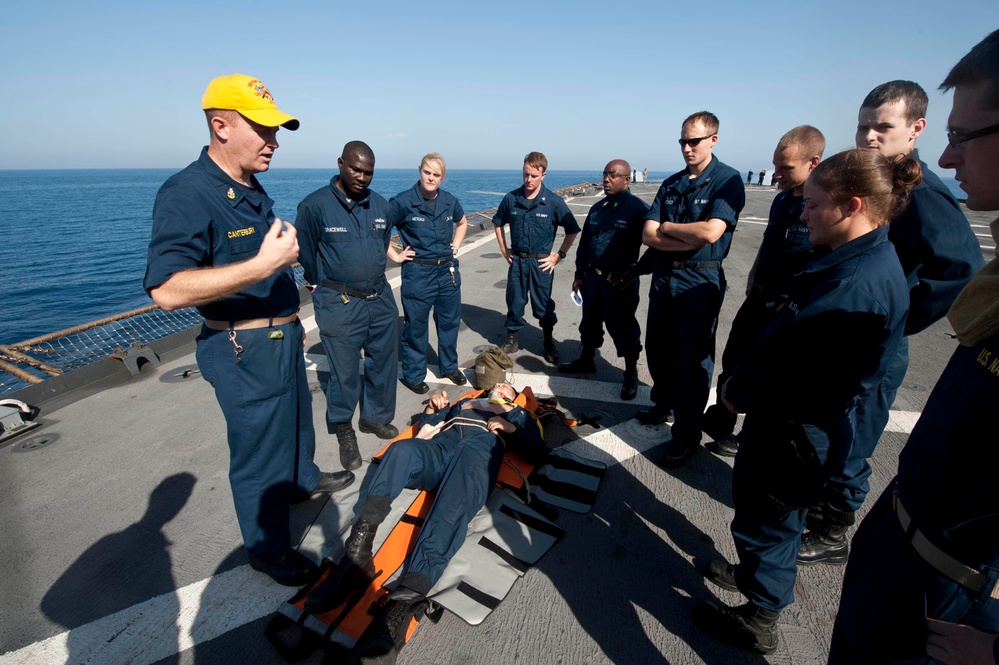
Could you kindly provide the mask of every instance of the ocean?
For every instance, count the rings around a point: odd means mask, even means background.
[[[7,240],[0,244],[0,343],[9,344],[151,304],[142,286],[154,199],[159,186],[178,169],[142,169],[96,170],[0,170],[0,231]],[[458,198],[467,214],[497,206],[505,192],[520,185],[520,170],[450,170],[443,186]],[[329,169],[273,169],[259,177],[275,204],[276,215],[290,222],[294,220],[297,203],[309,193],[327,184],[333,173]],[[371,188],[388,198],[416,183],[416,169],[376,169]],[[549,171],[544,184],[551,189],[600,180],[600,171]],[[942,178],[958,198],[965,197],[952,178]],[[668,173],[649,173],[650,182],[663,179]]]
[[[0,246],[0,343],[9,344],[152,304],[142,287],[154,198],[161,184],[179,169],[89,170],[0,170],[0,231],[6,239]],[[467,214],[497,206],[504,193],[520,185],[520,170],[450,170],[443,186],[460,200]],[[273,169],[258,178],[275,203],[275,215],[293,223],[298,202],[312,191],[328,184],[334,172],[326,169]],[[413,186],[418,178],[416,169],[376,169],[371,188],[387,198]],[[600,171],[549,171],[544,183],[552,190],[600,178]]]

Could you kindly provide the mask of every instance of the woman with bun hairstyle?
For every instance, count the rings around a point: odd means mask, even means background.
[[[817,165],[804,186],[804,209],[801,219],[807,223],[812,243],[830,248],[797,276],[790,298],[722,388],[722,401],[731,411],[746,414],[733,474],[734,519],[731,528],[739,558],[737,565],[713,560],[704,575],[717,586],[743,593],[749,602],[736,607],[702,601],[694,612],[702,626],[719,637],[768,654],[777,646],[777,621],[781,610],[793,601],[797,553],[808,507],[817,501],[831,471],[841,465],[852,446],[855,408],[860,394],[881,380],[900,342],[909,304],[907,282],[894,248],[888,239],[888,223],[907,205],[909,193],[923,178],[918,163],[910,158],[892,161],[875,151],[856,149],[840,153]]]

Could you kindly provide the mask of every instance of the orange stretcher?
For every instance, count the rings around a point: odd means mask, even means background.
[[[313,615],[305,611],[305,602],[314,589],[335,571],[336,564],[327,557],[322,561],[320,577],[311,585],[302,589],[280,608],[268,627],[268,638],[287,660],[297,660],[318,647],[349,651],[371,623],[380,606],[392,589],[385,586],[396,574],[412,551],[421,527],[433,503],[434,490],[420,491],[374,555],[375,578],[366,588],[358,590],[342,604],[326,612]],[[507,451],[496,482],[497,487],[508,489],[518,497],[531,496],[525,487],[535,467],[511,451]],[[552,520],[558,511],[551,506],[522,499],[524,519],[530,521],[550,535],[552,544],[562,536],[562,530],[553,524],[538,525],[538,514]],[[538,401],[530,387],[525,387],[513,402],[536,414],[562,414],[549,403]],[[417,422],[388,443],[375,457],[374,463],[396,441],[414,437],[419,429]],[[439,619],[444,608],[434,603],[431,596],[431,604],[426,614],[433,622]],[[414,618],[407,631],[407,641],[418,624],[418,618]],[[485,391],[472,391],[459,399],[479,397]],[[602,473],[605,467],[598,463],[592,463]],[[562,422],[569,425],[576,422],[563,417]]]

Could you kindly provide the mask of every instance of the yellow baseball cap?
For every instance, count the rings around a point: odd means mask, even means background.
[[[281,126],[293,131],[298,129],[300,125],[299,120],[279,110],[268,89],[257,79],[243,74],[233,74],[215,78],[209,84],[203,96],[202,105],[203,110],[214,109],[234,110],[255,123],[267,127]]]

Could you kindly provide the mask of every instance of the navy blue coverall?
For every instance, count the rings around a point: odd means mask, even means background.
[[[724,390],[727,400],[746,415],[733,475],[734,518],[731,527],[739,559],[734,572],[739,589],[754,605],[777,612],[792,602],[797,557],[807,506],[817,498],[825,478],[846,459],[852,442],[855,405],[860,395],[883,378],[902,338],[908,303],[908,286],[885,227],[880,227],[818,258],[799,277],[788,301],[735,369]],[[821,469],[808,489],[810,503],[793,505],[780,499],[783,489],[801,480],[774,463],[778,432],[787,431],[789,422],[804,428],[808,442],[798,441],[799,450],[813,450]]]
[[[773,319],[790,292],[795,275],[802,271],[814,258],[816,250],[810,239],[807,224],[800,219],[804,207],[803,198],[789,190],[780,192],[772,203],[766,228],[755,263],[748,295],[735,316],[722,356],[722,370],[717,381],[718,392],[747,351],[751,348],[756,337]],[[705,429],[713,438],[732,434],[738,418],[725,408],[720,399],[709,408],[705,416]],[[821,254],[825,248],[818,248]]]
[[[458,369],[457,341],[461,318],[461,280],[458,261],[453,255],[451,244],[456,223],[465,217],[459,201],[446,191],[438,189],[435,205],[431,207],[422,197],[417,183],[414,187],[399,194],[390,201],[389,223],[397,229],[404,246],[410,246],[416,253],[413,259],[402,264],[401,296],[405,320],[400,344],[403,380],[413,385],[421,382],[426,378],[429,316],[432,307],[438,340],[439,373],[444,377]]]
[[[701,176],[691,180],[686,169],[671,176],[663,182],[646,218],[658,222],[691,223],[716,218],[723,220],[728,227],[717,241],[693,251],[679,252],[657,252],[653,267],[646,335],[646,354],[653,383],[651,398],[656,405],[674,410],[675,421],[672,427],[672,440],[687,445],[698,445],[701,435],[701,422],[710,392],[714,361],[716,328],[726,284],[721,262],[727,256],[738,217],[745,203],[745,188],[738,172],[714,157]]]
[[[552,330],[557,322],[554,302],[551,296],[554,273],[546,273],[539,267],[538,260],[551,254],[558,226],[568,235],[577,233],[581,230],[563,199],[542,184],[534,199],[525,198],[523,185],[504,196],[492,221],[496,227],[510,226],[510,247],[513,257],[509,270],[506,292],[507,313],[506,330],[515,333],[525,327],[524,313],[529,296],[534,317],[538,319],[542,329]]]
[[[635,279],[622,287],[612,285],[609,280],[610,275],[634,269],[637,275],[650,272],[653,250],[647,250],[639,264],[638,259],[645,219],[649,206],[629,191],[615,196],[608,196],[591,207],[584,222],[576,254],[575,280],[583,280],[582,299],[582,316],[579,328],[583,348],[595,349],[603,346],[603,325],[613,340],[618,357],[637,359],[641,351],[641,331],[635,315],[639,302],[639,280]]]
[[[364,481],[355,510],[359,517],[377,524],[384,519],[385,513],[373,514],[366,504],[376,496],[394,500],[403,489],[436,490],[432,507],[422,526],[413,550],[404,565],[403,581],[411,580],[413,576],[426,576],[430,585],[416,590],[425,593],[437,582],[450,560],[464,541],[468,525],[485,503],[495,482],[507,447],[535,464],[548,453],[536,422],[524,408],[518,406],[501,416],[517,428],[515,432],[498,435],[484,429],[486,422],[499,414],[489,409],[485,398],[461,399],[440,412],[420,415],[418,426],[447,423],[457,418],[472,420],[472,424],[454,424],[428,439],[413,438],[396,441],[386,451]],[[387,502],[370,502],[381,505]]]
[[[924,162],[920,161],[924,179],[911,193],[909,206],[890,223],[889,238],[895,247],[909,284],[911,305],[905,328],[905,336],[916,334],[945,316],[951,304],[976,271],[984,265],[981,247],[958,203],[948,189]],[[869,490],[868,480],[872,470],[868,462],[889,420],[889,411],[908,367],[908,342],[904,338],[882,383],[870,388],[861,398],[857,413],[857,422],[853,448],[847,461],[830,479],[825,494],[828,514],[855,512],[862,504]]]
[[[897,475],[868,513],[854,537],[832,639],[829,663],[926,662],[926,618],[959,623],[991,633],[999,633],[999,601],[992,597],[999,576],[999,500],[995,477],[999,462],[999,448],[996,444],[995,412],[999,399],[999,334],[972,346],[959,345],[935,386],[918,421],[900,455]],[[977,591],[957,582],[923,557],[927,542],[942,552],[944,556],[970,569],[982,584]],[[901,525],[899,506],[911,519],[908,531]]]
[[[335,186],[339,176],[334,176],[329,185],[309,194],[299,205],[296,220],[301,262],[307,282],[317,286],[313,296],[320,336],[330,364],[330,375],[327,387],[327,422],[330,427],[351,421],[359,399],[361,403],[361,418],[376,425],[390,423],[395,415],[396,397],[395,382],[398,371],[398,309],[385,273],[391,230],[388,202],[374,191],[366,190],[360,200],[351,200]],[[364,374],[363,393],[358,368],[359,356],[364,351]]]
[[[203,327],[197,341],[196,358],[203,377],[211,383],[226,421],[230,457],[229,478],[243,543],[252,556],[265,560],[280,556],[290,547],[289,504],[293,494],[315,489],[321,474],[313,459],[315,447],[312,406],[303,355],[301,322],[261,328],[229,331]],[[147,292],[169,280],[172,275],[186,270],[221,266],[254,258],[274,218],[273,202],[255,179],[253,188],[241,185],[228,176],[203,150],[199,159],[166,181],[158,192],[153,211],[153,227],[143,285]],[[298,311],[300,296],[290,267],[221,300],[197,307],[204,319],[229,322],[286,317]]]

